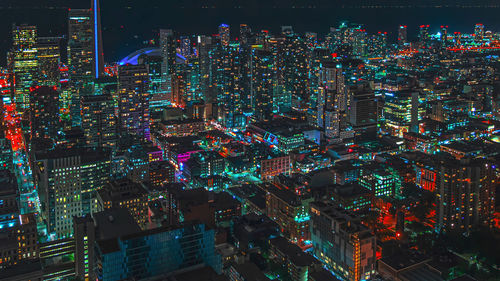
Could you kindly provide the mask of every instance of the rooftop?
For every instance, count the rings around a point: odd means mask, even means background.
[[[248,281],[271,281],[270,279],[265,276],[262,272],[255,264],[250,262],[245,262],[247,263],[239,264],[233,264],[232,266],[243,278],[243,280]]]
[[[93,214],[93,218],[96,226],[96,240],[105,240],[115,238],[119,236],[139,232],[140,228],[137,224],[133,217],[130,213],[126,208],[113,208],[98,212]]]
[[[329,203],[317,201],[310,204],[311,208],[313,208],[317,210],[321,216],[326,216],[335,221],[339,224],[341,229],[346,232],[351,234],[356,233],[360,233],[359,237],[360,239],[367,238],[373,236],[369,230],[364,226],[360,223],[358,219],[352,216],[349,212],[342,208],[337,206],[330,202]]]
[[[98,191],[98,196],[105,202],[118,202],[141,197],[145,196],[147,193],[146,189],[140,184],[132,182],[129,178],[125,178],[112,181],[103,188]]]
[[[209,266],[205,266],[200,268],[199,268],[177,274],[173,276],[168,279],[160,279],[165,281],[230,281],[225,275],[219,275]]]
[[[309,278],[315,281],[340,281],[340,279],[336,278],[331,272],[325,269],[322,268],[320,269],[309,273]]]
[[[423,266],[403,272],[401,275],[404,279],[404,280],[411,281],[443,281],[446,279],[441,278],[436,272],[432,271],[426,266]]]
[[[282,237],[278,237],[270,240],[271,245],[275,247],[282,253],[296,266],[309,266],[316,263],[319,263],[313,256],[309,254],[302,251],[300,247],[290,242],[286,239]]]
[[[387,257],[383,257],[380,261],[391,267],[397,271],[402,270],[415,265],[425,263],[431,260],[428,256],[423,255],[415,251],[403,251],[405,252],[400,252]]]
[[[370,194],[370,191],[366,188],[362,186],[357,183],[350,183],[352,184],[340,185],[335,185],[333,188],[333,192],[335,197],[338,196],[342,198],[356,198],[362,195],[369,194]]]

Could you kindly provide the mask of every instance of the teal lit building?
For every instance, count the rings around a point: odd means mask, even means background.
[[[222,268],[221,259],[215,252],[215,234],[213,229],[208,229],[202,224],[193,224],[176,228],[166,227],[143,231],[107,240],[98,241],[96,246],[97,280],[108,281],[121,280],[129,278],[135,278],[139,279],[168,274],[175,271],[204,264],[212,267],[220,275]]]
[[[11,141],[5,137],[5,133],[1,132],[0,135],[0,169],[6,169],[11,170],[13,167],[12,156],[12,152]]]
[[[373,195],[377,197],[380,196],[394,196],[396,191],[395,189],[396,185],[396,181],[394,175],[384,170],[373,170],[375,171],[370,171],[361,177],[359,181],[360,184],[371,191]]]

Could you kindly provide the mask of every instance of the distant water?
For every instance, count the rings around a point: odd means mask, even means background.
[[[237,35],[239,23],[249,24],[253,30],[268,29],[272,32],[279,32],[280,25],[290,25],[298,32],[312,31],[324,36],[328,31],[330,26],[337,26],[339,21],[346,20],[365,24],[368,32],[385,31],[389,32],[389,38],[395,38],[398,25],[403,24],[408,26],[410,39],[416,36],[419,24],[430,24],[432,33],[439,31],[439,25],[449,25],[449,31],[473,32],[474,23],[484,23],[487,30],[500,31],[500,8],[371,8],[289,9],[176,9],[148,7],[131,9],[110,7],[105,5],[106,1],[101,1],[105,60],[110,61],[116,61],[142,46],[144,42],[154,37],[155,31],[159,28],[171,28],[182,34],[212,34],[217,33],[217,26],[221,23],[227,23],[233,27],[232,31]],[[5,65],[5,53],[10,45],[10,28],[13,22],[35,24],[39,27],[39,36],[56,36],[66,33],[67,28],[66,24],[67,8],[55,9],[31,9],[27,10],[5,9],[0,9],[0,64]]]

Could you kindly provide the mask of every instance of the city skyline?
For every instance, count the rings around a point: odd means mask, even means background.
[[[413,40],[418,34],[418,26],[422,24],[431,24],[433,32],[437,32],[440,25],[448,25],[452,29],[463,33],[471,31],[474,23],[481,22],[495,30],[500,28],[495,18],[499,8],[450,8],[446,7],[438,8],[363,8],[293,9],[277,8],[255,9],[251,10],[230,8],[225,10],[220,9],[172,8],[165,2],[159,2],[151,1],[150,5],[140,5],[132,1],[129,8],[125,5],[116,5],[112,2],[105,1],[102,12],[104,14],[103,31],[104,35],[105,59],[110,62],[119,60],[128,54],[142,47],[144,43],[154,38],[160,28],[172,28],[184,34],[198,33],[201,28],[203,34],[208,35],[216,33],[218,25],[222,23],[233,25],[243,23],[262,29],[268,29],[274,32],[279,32],[280,25],[293,25],[298,32],[314,31],[321,36],[327,35],[329,27],[335,26],[343,19],[365,24],[370,32],[384,31],[389,33],[389,38],[396,39],[397,27],[402,24],[409,26],[409,35]],[[67,11],[70,3],[58,7],[37,9],[20,12],[20,9],[0,9],[3,15],[1,32],[9,33],[10,25],[14,23],[20,24],[24,23],[38,25],[41,32],[47,36],[56,36],[64,32],[67,28]],[[0,43],[0,50],[6,52],[10,43],[7,36]],[[90,8],[90,4],[85,1],[79,1],[75,8]],[[199,25],[194,21],[189,19],[193,17],[211,24]],[[0,63],[5,61],[2,56]],[[138,24],[127,24],[133,22]]]
[[[499,8],[490,0],[472,5],[467,0],[436,7],[433,1],[419,3],[363,0],[348,3],[357,8],[345,8],[347,1],[176,1],[154,2],[90,0],[77,3],[54,0],[43,3],[6,3],[9,16],[3,19],[8,30],[0,44],[7,62],[0,65],[0,281],[118,281],[123,280],[220,281],[498,281],[500,258],[500,22],[494,16]]]

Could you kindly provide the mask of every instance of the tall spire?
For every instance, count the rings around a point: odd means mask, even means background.
[[[93,32],[94,32],[93,36],[94,46],[93,45],[94,53],[93,51],[94,59],[94,67],[93,71],[95,78],[100,77],[104,72],[103,48],[102,41],[101,24],[100,11],[100,7],[99,0],[91,0],[91,8],[93,20]]]

